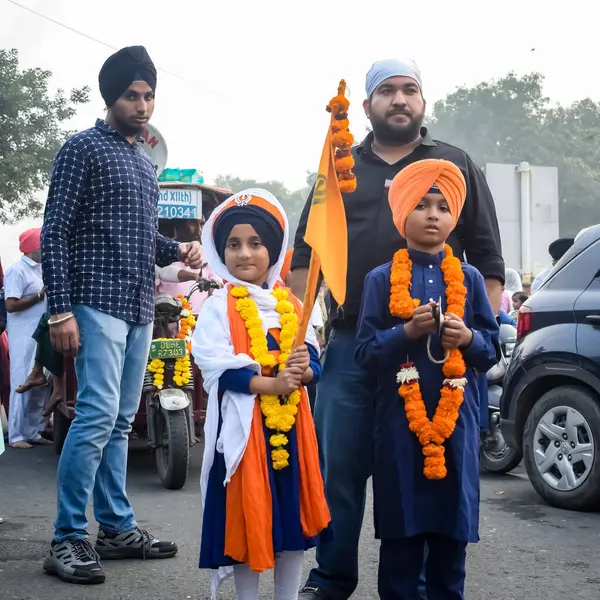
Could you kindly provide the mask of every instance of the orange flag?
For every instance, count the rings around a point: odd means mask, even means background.
[[[348,236],[345,211],[334,162],[334,153],[331,127],[329,127],[322,153],[304,239],[312,249],[313,256],[318,257],[323,277],[336,302],[341,306],[345,303],[348,254]]]
[[[342,191],[353,191],[356,186],[356,179],[351,170],[354,163],[350,150],[354,139],[348,131],[348,112],[349,103],[345,96],[346,83],[342,80],[338,88],[338,95],[330,101],[328,108],[331,118],[322,153],[304,238],[312,250],[304,301],[305,309],[300,323],[295,345],[303,344],[317,291],[317,285],[320,271],[337,304],[341,306],[345,303],[348,254],[348,237],[345,210],[342,198]]]

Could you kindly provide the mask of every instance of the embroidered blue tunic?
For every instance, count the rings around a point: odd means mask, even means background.
[[[447,475],[444,479],[434,481],[426,478],[423,473],[424,461],[421,444],[409,429],[402,398],[398,394],[396,375],[402,363],[411,360],[419,371],[422,396],[430,419],[435,413],[443,381],[442,366],[432,363],[427,357],[426,338],[411,341],[404,333],[404,320],[391,316],[389,309],[391,262],[372,271],[366,278],[357,334],[356,363],[376,373],[378,381],[375,403],[374,457],[373,485],[376,538],[384,539],[402,538],[431,533],[443,535],[464,542],[478,542],[479,500],[479,473],[480,405],[475,370],[485,372],[495,364],[498,326],[487,297],[483,277],[473,266],[462,264],[467,290],[464,323],[474,331],[473,342],[463,351],[468,381],[455,430],[445,444]],[[432,255],[409,250],[413,265],[411,295],[424,303],[442,298],[442,310],[446,310],[444,278],[440,266],[445,253]],[[431,346],[432,355],[440,359],[444,354],[439,337],[434,336]]]
[[[272,462],[268,460],[269,475],[272,498],[273,522],[273,546],[275,552],[306,550],[317,544],[317,538],[305,538],[302,531],[300,517],[300,495],[298,450],[295,425],[287,434],[289,443],[287,448],[290,454],[288,467],[278,471],[273,470]],[[224,554],[226,503],[227,488],[223,484],[226,473],[224,457],[221,453],[215,451],[215,458],[209,477],[203,520],[199,567],[210,569],[237,564],[234,560]],[[256,373],[248,368],[224,371],[219,381],[220,392],[227,390],[236,392],[250,394],[249,382]],[[317,351],[309,344],[310,363],[314,376],[313,381],[317,382],[321,374],[321,365]],[[272,335],[268,334],[267,339],[269,351],[279,350],[279,346]],[[269,448],[269,439],[272,434],[263,424],[266,448]],[[219,432],[223,423],[219,417]]]

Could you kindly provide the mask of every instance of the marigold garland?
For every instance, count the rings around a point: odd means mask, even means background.
[[[406,414],[410,429],[419,439],[424,457],[424,474],[429,479],[436,480],[443,479],[447,473],[444,455],[445,449],[443,445],[454,431],[459,414],[459,409],[464,399],[464,393],[466,366],[461,352],[458,348],[450,349],[449,357],[443,366],[444,379],[439,401],[432,421],[428,418],[426,409],[420,390],[418,371],[412,362],[402,364],[396,380],[400,384],[399,394],[404,400]],[[390,281],[391,287],[389,307],[392,315],[405,319],[411,319],[414,308],[421,302],[409,296],[412,276],[412,264],[407,249],[402,249],[395,254],[392,265]],[[445,245],[446,255],[442,262],[441,266],[446,286],[446,314],[452,313],[463,319],[467,291],[464,285],[464,275],[460,262],[453,254],[450,246]]]
[[[182,294],[174,297],[180,300],[182,307],[180,314],[179,330],[177,335],[177,339],[185,340],[186,352],[186,356],[175,359],[173,382],[179,387],[184,387],[188,385],[192,379],[191,352],[191,336],[197,321],[191,311],[191,306],[188,300]],[[164,384],[165,361],[158,359],[153,359],[148,365],[147,370],[153,374],[153,384],[155,388],[159,390],[163,388]],[[171,341],[170,338],[159,338],[154,341]]]
[[[331,100],[327,106],[327,111],[332,113],[331,123],[332,139],[332,143],[335,149],[335,167],[338,178],[339,189],[343,193],[350,193],[356,190],[357,184],[355,175],[351,172],[355,163],[350,151],[355,139],[349,131],[348,111],[350,104],[345,95],[346,91],[346,84],[345,80],[341,80],[338,89],[337,95]]]
[[[263,329],[257,305],[249,295],[248,289],[240,285],[231,289],[230,293],[237,299],[236,308],[244,322],[250,339],[250,353],[265,372],[277,365],[284,369],[290,356],[298,328],[298,317],[295,312],[293,304],[288,300],[288,291],[284,288],[278,288],[271,292],[277,301],[275,309],[280,315],[281,330],[280,335],[280,354],[278,359],[268,351],[267,337]],[[269,441],[272,447],[271,458],[274,470],[281,470],[289,465],[289,453],[284,447],[289,443],[286,434],[294,425],[301,397],[301,391],[297,390],[285,398],[272,395],[260,395],[260,404],[266,427],[274,432]]]

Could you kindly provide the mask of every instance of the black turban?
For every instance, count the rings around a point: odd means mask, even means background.
[[[134,81],[145,81],[154,92],[157,82],[157,71],[144,46],[131,46],[120,50],[108,58],[102,67],[99,74],[99,85],[101,94],[107,106],[112,106]]]
[[[270,267],[276,264],[281,254],[284,234],[282,227],[274,216],[265,209],[254,205],[236,206],[224,210],[215,220],[213,230],[213,235],[215,247],[220,258],[225,264],[225,250],[230,233],[236,225],[245,224],[251,225],[261,239],[268,252],[270,260]]]
[[[573,244],[574,242],[574,238],[559,238],[551,243],[549,246],[549,253],[553,259],[553,260],[557,261],[561,259],[562,257]]]

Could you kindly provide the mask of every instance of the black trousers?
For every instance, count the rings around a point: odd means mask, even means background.
[[[419,576],[423,567],[424,546],[427,541],[428,555],[426,570],[426,587],[428,600],[464,600],[464,587],[466,571],[466,543],[440,535],[428,534],[410,538],[381,540],[378,585],[379,596],[381,600],[421,600],[419,589]]]

